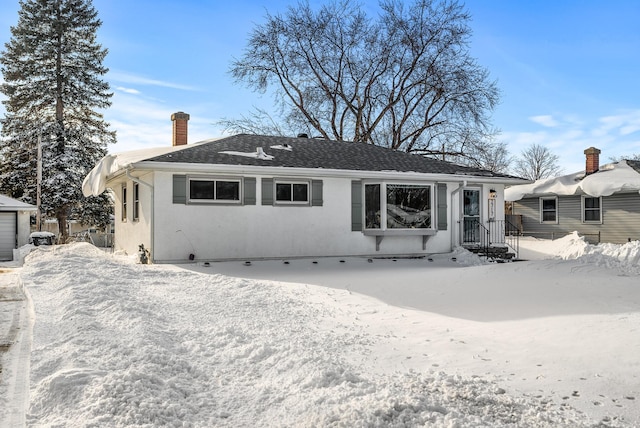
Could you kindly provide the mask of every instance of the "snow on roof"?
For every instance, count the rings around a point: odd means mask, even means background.
[[[264,152],[263,148],[258,147],[255,152],[250,152],[228,151],[222,151],[219,153],[239,156],[248,157],[256,159],[267,160],[271,160],[275,157]]]
[[[37,208],[36,206],[14,199],[4,195],[0,195],[0,211],[6,211],[8,210],[13,211],[17,209],[20,210],[36,210]]]
[[[580,195],[585,194],[593,197],[608,196],[620,192],[640,192],[640,174],[625,161],[602,165],[598,172],[585,176],[584,171],[563,176],[538,180],[530,184],[512,186],[505,190],[505,201],[516,201],[528,197],[549,194],[562,196],[571,195]]]
[[[150,148],[112,154],[107,155],[100,160],[83,180],[82,189],[84,196],[96,196],[101,194],[106,188],[106,181],[109,176],[121,170],[125,169],[132,164],[152,157],[170,153],[186,148],[187,144],[180,146],[167,146]]]

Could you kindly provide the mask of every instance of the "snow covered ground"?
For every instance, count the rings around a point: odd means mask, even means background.
[[[487,265],[465,251],[423,259],[305,259],[252,262],[250,266],[234,262],[176,266],[135,264],[130,258],[106,254],[87,244],[35,248],[27,258],[20,274],[33,303],[35,320],[31,355],[30,400],[26,421],[32,427],[133,426],[209,427],[214,426],[343,426],[542,427],[640,426],[640,243],[592,246],[573,235],[555,241],[523,240],[521,257],[531,261]],[[6,396],[0,398],[15,408],[22,404]]]

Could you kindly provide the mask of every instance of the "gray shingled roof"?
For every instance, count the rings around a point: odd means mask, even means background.
[[[262,166],[301,168],[318,168],[340,170],[413,172],[443,174],[458,174],[491,177],[514,178],[514,177],[477,168],[467,167],[414,154],[410,154],[368,144],[347,142],[332,141],[320,139],[282,137],[241,134],[225,138],[197,144],[178,151],[147,159],[147,161],[157,162]],[[266,154],[273,156],[272,160],[267,160],[222,153],[226,151],[249,153],[256,153],[257,148],[262,148]],[[271,147],[289,145],[290,151]]]

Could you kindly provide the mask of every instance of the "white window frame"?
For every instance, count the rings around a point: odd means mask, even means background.
[[[308,180],[297,180],[279,179],[275,179],[274,182],[273,195],[273,199],[274,205],[288,205],[307,206],[311,206],[311,182]],[[306,185],[306,201],[293,201],[293,185]],[[278,185],[287,185],[291,186],[291,200],[278,200]]]
[[[139,221],[140,208],[139,193],[140,188],[139,183],[135,182],[133,184],[133,205],[132,220],[135,221]]]
[[[243,200],[243,182],[242,178],[217,176],[187,176],[187,204],[198,204],[241,205]],[[191,198],[191,181],[197,181],[212,182],[214,195],[213,199]],[[231,182],[238,183],[238,199],[217,199],[216,191],[216,187],[217,182]]]
[[[437,208],[435,205],[435,197],[436,187],[435,183],[430,182],[426,183],[422,182],[378,181],[364,181],[362,194],[363,220],[363,230],[366,232],[380,232],[391,231],[395,233],[408,233],[418,231],[435,231],[437,226],[436,222],[435,213]],[[387,186],[407,186],[429,188],[429,206],[430,212],[429,227],[419,228],[388,228],[388,221],[387,192]],[[371,228],[367,227],[366,185],[380,185],[380,228]]]
[[[121,221],[123,222],[127,222],[127,198],[128,196],[127,185],[126,183],[122,185],[121,196]]]
[[[540,215],[539,219],[541,224],[559,224],[558,204],[558,200],[557,196],[550,196],[546,197],[539,197],[539,211]],[[544,202],[548,200],[555,200],[555,210],[554,208],[555,216],[555,220],[544,220],[544,212],[543,208]],[[551,210],[546,210],[549,211]]]
[[[591,224],[602,224],[602,197],[594,197],[582,195],[581,199],[581,205],[582,223]],[[598,212],[599,220],[586,220],[586,215],[585,199],[598,199],[599,204],[598,208]],[[590,208],[591,212],[596,210]]]

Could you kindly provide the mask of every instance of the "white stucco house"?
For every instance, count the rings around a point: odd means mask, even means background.
[[[174,114],[174,145],[105,156],[84,180],[84,195],[99,194],[109,187],[115,195],[115,248],[136,255],[141,244],[150,251],[151,261],[157,263],[198,261],[269,259],[333,256],[382,256],[421,255],[451,251],[453,247],[479,240],[478,225],[501,224],[504,219],[504,186],[523,183],[519,178],[365,144],[304,138],[240,135],[186,145],[186,124],[189,116],[181,112]]]
[[[30,231],[30,215],[37,210],[36,206],[22,202],[4,195],[0,195],[0,261],[14,260],[14,250],[28,243]]]

